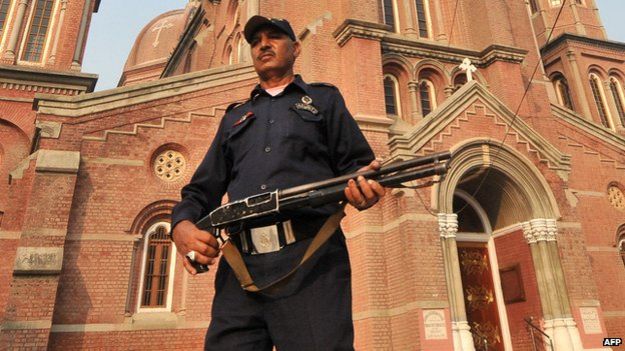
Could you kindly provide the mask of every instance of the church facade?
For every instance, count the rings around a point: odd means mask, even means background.
[[[93,93],[97,75],[80,72],[91,16],[99,10],[99,0],[0,0],[0,227],[0,350],[23,349],[201,349],[212,303],[214,271],[193,277],[186,273],[168,236],[170,212],[206,151],[228,104],[247,99],[257,80],[241,30],[247,19],[256,14],[290,20],[304,49],[295,67],[307,82],[329,82],[339,87],[349,108],[377,155],[388,163],[447,150],[452,152],[448,173],[426,188],[391,190],[377,206],[363,212],[349,210],[343,224],[351,256],[354,324],[357,350],[609,350],[603,338],[623,338],[625,328],[625,44],[608,39],[594,0],[389,0],[361,1],[193,0],[150,21],[140,33],[126,62],[118,88]]]

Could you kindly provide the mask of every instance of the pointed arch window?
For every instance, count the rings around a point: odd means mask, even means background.
[[[385,74],[383,83],[384,87],[385,106],[387,115],[391,116],[396,117],[400,115],[401,108],[399,94],[399,85],[398,81],[396,77],[390,74]]]
[[[625,233],[621,235],[620,236],[618,242],[618,247],[619,253],[624,265],[625,265]],[[625,224],[619,227],[619,230],[624,231],[625,231]]]
[[[10,0],[0,0],[0,34],[4,32],[4,27],[6,22],[6,18],[9,10],[10,4]]]
[[[614,77],[610,77],[610,89],[614,99],[616,107],[617,112],[619,116],[620,122],[623,127],[625,127],[625,97],[623,91],[622,86],[619,80]]]
[[[421,110],[423,117],[427,116],[430,112],[436,108],[436,98],[435,89],[433,84],[430,80],[424,79],[419,84],[419,94]]]
[[[232,46],[228,46],[226,50],[226,57],[227,63],[228,65],[232,65],[234,62],[234,55],[233,51]]]
[[[166,222],[159,222],[149,228],[145,235],[143,253],[143,259],[141,271],[141,277],[138,302],[138,311],[161,311],[170,309],[171,305],[173,286],[173,275],[175,256],[175,251],[174,246],[168,236],[170,228],[170,224]]]
[[[237,63],[246,62],[248,57],[249,57],[249,47],[243,37],[239,36],[237,42]]]
[[[599,77],[595,74],[591,72],[589,79],[590,84],[593,95],[598,111],[600,119],[602,125],[608,128],[611,128],[609,121],[609,116],[605,101],[605,96],[601,84]]]
[[[560,76],[554,80],[554,84],[556,92],[556,94],[559,104],[573,111],[573,105],[567,80],[564,77]]]
[[[420,38],[430,38],[429,31],[429,22],[428,1],[426,0],[415,0],[417,17],[419,33]]]
[[[396,22],[395,9],[395,0],[380,0],[382,1],[381,5],[382,9],[382,16],[385,24],[391,26],[391,31],[396,32],[399,27]]]
[[[26,37],[25,44],[21,60],[35,62],[40,62],[42,58],[45,42],[50,24],[51,15],[54,2],[54,0],[35,0],[32,15]]]

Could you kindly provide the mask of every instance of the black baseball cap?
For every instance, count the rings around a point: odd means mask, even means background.
[[[263,16],[255,15],[248,20],[245,26],[244,31],[244,36],[247,42],[250,43],[254,34],[260,27],[265,26],[271,26],[279,30],[287,35],[291,40],[296,41],[296,37],[294,32],[290,24],[287,20],[283,19],[275,18],[268,18]]]

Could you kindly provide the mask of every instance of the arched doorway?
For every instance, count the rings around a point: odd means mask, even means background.
[[[513,149],[490,140],[471,140],[455,149],[447,176],[434,190],[436,196],[442,247],[445,261],[455,350],[471,351],[476,350],[493,350],[512,350],[530,345],[531,341],[524,320],[528,316],[542,318],[544,329],[562,349],[574,349],[573,344],[582,343],[573,321],[556,245],[557,219],[559,215],[555,199],[541,172],[524,156]]]
[[[506,313],[501,292],[496,251],[492,237],[492,227],[484,209],[472,195],[461,189],[457,189],[454,195],[454,211],[458,216],[458,232],[456,236],[458,254],[464,301],[466,308],[467,321],[472,335],[475,350],[484,351],[505,351],[505,345],[511,345]]]

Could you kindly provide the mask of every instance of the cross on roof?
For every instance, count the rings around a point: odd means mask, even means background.
[[[465,58],[462,63],[459,67],[462,70],[466,72],[467,79],[467,83],[473,80],[472,73],[477,71],[477,68],[474,66],[469,58]]]
[[[158,46],[159,42],[160,35],[162,30],[170,28],[174,25],[166,20],[164,20],[152,29],[152,32],[157,31],[158,31],[156,38],[152,45],[154,47]]]

